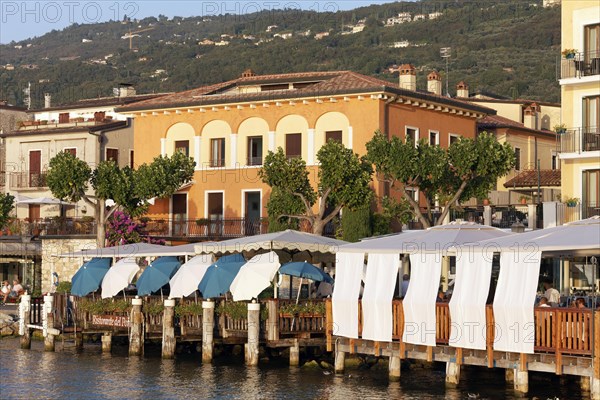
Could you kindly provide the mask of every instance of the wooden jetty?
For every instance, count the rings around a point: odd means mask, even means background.
[[[507,381],[512,382],[516,391],[528,392],[528,372],[533,371],[581,377],[582,388],[586,391],[590,391],[592,399],[600,399],[600,312],[587,309],[541,307],[534,308],[535,321],[534,354],[522,354],[494,351],[493,347],[495,330],[493,310],[491,305],[486,306],[486,350],[473,350],[449,346],[451,321],[448,303],[436,303],[436,347],[402,343],[404,324],[402,300],[394,300],[392,309],[393,313],[393,341],[388,343],[360,339],[363,324],[361,305],[359,300],[359,339],[353,339],[335,336],[331,302],[327,302],[326,322],[327,326],[327,351],[335,351],[335,372],[343,372],[345,354],[358,354],[389,357],[389,378],[396,381],[400,376],[400,364],[402,359],[409,359],[441,362],[446,363],[446,383],[451,384],[459,384],[461,365],[469,365],[487,368],[502,368],[506,370]]]
[[[21,343],[23,348],[30,348],[30,329],[40,329],[44,331],[46,350],[54,351],[54,336],[72,337],[76,347],[82,348],[84,335],[102,335],[102,351],[110,352],[113,337],[128,337],[130,355],[143,355],[144,342],[152,340],[162,342],[162,354],[164,358],[173,358],[177,343],[201,343],[202,362],[212,362],[214,345],[244,345],[246,364],[257,365],[259,345],[269,348],[289,348],[290,365],[298,365],[300,347],[322,347],[335,354],[335,370],[339,373],[343,372],[346,353],[389,357],[389,376],[391,380],[399,380],[401,362],[408,359],[446,363],[446,382],[451,385],[458,384],[462,365],[505,369],[507,381],[513,384],[516,391],[528,392],[528,372],[533,371],[581,377],[582,389],[591,392],[591,399],[600,399],[600,312],[587,309],[536,307],[534,311],[535,317],[534,354],[522,354],[494,351],[493,347],[495,331],[493,309],[489,304],[486,310],[487,350],[464,349],[450,346],[450,311],[447,303],[436,303],[436,347],[402,343],[404,323],[402,300],[393,300],[393,342],[378,342],[362,339],[362,312],[359,300],[359,339],[335,336],[331,300],[303,300],[304,307],[312,309],[312,313],[292,312],[294,300],[282,299],[268,299],[255,303],[235,303],[226,299],[205,300],[183,299],[175,301],[153,296],[141,298],[128,296],[124,298],[103,300],[91,297],[78,298],[55,294],[44,298],[44,303],[24,295],[20,306],[21,320]]]

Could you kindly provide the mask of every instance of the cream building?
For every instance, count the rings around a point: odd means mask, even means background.
[[[600,214],[600,42],[600,3],[593,0],[571,0],[562,2],[562,40],[563,58],[561,62],[562,119],[567,131],[560,136],[560,157],[562,165],[562,190],[564,198],[577,198],[581,203],[581,214],[583,218]],[[573,50],[574,54],[565,55],[565,50]]]

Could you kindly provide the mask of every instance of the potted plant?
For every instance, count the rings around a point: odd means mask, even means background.
[[[562,51],[562,54],[565,59],[574,59],[577,52],[577,49],[567,48]]]
[[[566,133],[566,125],[564,124],[558,124],[554,126],[553,129],[557,134],[562,134]]]
[[[571,197],[573,198],[566,198],[565,200],[566,205],[567,203],[567,207],[576,207],[579,201],[579,199],[577,198]]]
[[[521,195],[519,198],[520,203],[524,205],[527,204],[530,199],[530,197],[525,195]]]

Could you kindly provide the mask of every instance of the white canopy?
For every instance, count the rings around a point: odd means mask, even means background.
[[[175,246],[159,246],[155,248],[150,248],[144,249],[144,256],[154,256],[158,257],[169,256],[192,256],[196,254],[195,249],[198,243],[190,243],[192,244],[187,244]]]
[[[231,284],[230,289],[234,301],[250,300],[257,297],[265,289],[270,286],[276,273],[280,266],[279,258],[275,252],[271,252],[263,254],[257,255],[243,265]]]
[[[204,275],[209,267],[214,261],[212,255],[200,255],[193,258],[181,266],[175,275],[170,279],[170,298],[182,298],[190,295],[198,289],[198,286]]]
[[[254,250],[287,250],[308,251],[312,253],[335,253],[337,248],[347,243],[347,242],[309,233],[301,232],[293,230],[286,230],[286,231],[246,237],[218,242],[213,242],[199,243],[196,247],[196,254],[209,253],[216,253],[239,252]]]
[[[118,246],[102,248],[87,249],[77,252],[75,252],[60,254],[59,257],[74,258],[80,257],[87,258],[111,258],[115,257],[119,258],[132,257],[140,257],[164,255],[159,253],[170,247],[160,245],[144,243],[135,243]],[[169,256],[174,254],[165,254]]]
[[[561,254],[590,255],[600,254],[600,217],[596,216],[585,220],[578,221],[555,227],[527,232],[512,236],[490,240],[482,241],[478,245],[490,252],[516,251],[517,249],[524,252],[531,251],[540,251],[546,253],[552,252]]]
[[[367,239],[360,242],[340,246],[338,251],[357,253],[400,254],[435,253],[448,253],[454,246],[471,244],[488,239],[509,236],[510,233],[494,227],[468,222],[452,222],[445,225],[431,227],[425,230],[414,231],[373,239]]]
[[[39,198],[25,198],[27,199],[21,198],[15,202],[18,204],[29,204],[50,205],[72,205],[71,203],[65,202],[55,198],[43,197]]]
[[[135,260],[131,258],[127,258],[119,261],[108,270],[102,281],[102,292],[101,296],[103,299],[113,297],[129,285],[139,270],[140,269]]]

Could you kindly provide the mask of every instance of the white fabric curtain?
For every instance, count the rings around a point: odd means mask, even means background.
[[[541,256],[541,251],[525,251],[521,249],[516,252],[512,251],[502,252],[500,259],[500,271],[493,305],[495,324],[494,350],[528,354],[534,354],[534,336],[535,332],[534,315],[534,304],[538,284]]]
[[[366,272],[365,286],[362,301],[363,323],[362,338],[377,341],[391,342],[393,326],[392,302],[400,264],[399,254],[369,254]]]
[[[403,337],[402,340],[406,343],[431,346],[436,346],[436,316],[435,311],[437,294],[439,286],[441,274],[441,263],[442,255],[437,253],[410,254],[411,268],[410,284],[406,295],[403,301],[404,316],[405,320]]]
[[[364,257],[364,253],[337,253],[336,258],[336,270],[334,290],[332,297],[333,329],[333,334],[339,336],[351,338],[358,338],[358,300],[363,270]]]
[[[464,251],[457,256],[455,285],[449,305],[451,322],[449,345],[455,347],[484,350],[486,349],[486,301],[488,296],[492,269],[492,256],[481,252]]]

